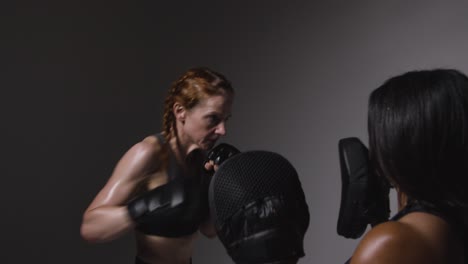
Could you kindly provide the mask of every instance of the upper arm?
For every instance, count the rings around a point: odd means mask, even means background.
[[[128,201],[130,197],[139,184],[145,179],[150,172],[155,170],[160,165],[156,163],[160,157],[161,149],[160,145],[156,140],[147,138],[131,147],[122,157],[116,165],[112,174],[105,185],[96,196],[86,211],[92,210],[100,206],[113,205],[120,205]]]
[[[394,263],[405,264],[432,263],[433,261],[428,247],[424,240],[411,226],[397,222],[390,221],[378,225],[369,231],[362,239],[354,253],[351,260],[351,264],[387,264]]]

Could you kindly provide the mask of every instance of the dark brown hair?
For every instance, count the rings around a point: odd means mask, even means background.
[[[370,156],[372,162],[379,174],[386,177],[408,196],[410,200],[426,202],[440,206],[468,206],[468,78],[462,73],[456,70],[444,69],[412,71],[390,79],[377,89],[371,93],[369,100],[368,119],[369,144]]]

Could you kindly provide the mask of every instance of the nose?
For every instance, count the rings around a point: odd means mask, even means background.
[[[215,130],[215,133],[219,135],[223,136],[227,133],[226,132],[225,122],[222,122],[218,124]]]

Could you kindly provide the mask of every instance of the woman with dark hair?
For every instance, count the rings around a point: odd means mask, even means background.
[[[136,263],[167,264],[187,264],[191,262],[193,242],[198,230],[210,237],[215,235],[213,226],[208,222],[207,195],[207,177],[203,169],[203,163],[205,159],[205,151],[211,149],[219,138],[226,134],[226,123],[231,114],[234,92],[229,81],[221,74],[207,68],[195,68],[189,70],[172,85],[165,100],[163,124],[163,132],[149,136],[137,143],[126,152],[117,164],[110,178],[85,211],[81,228],[81,237],[90,242],[103,242],[112,240],[131,230],[136,229],[137,256]],[[208,163],[205,168],[211,168]]]
[[[399,211],[391,220],[380,224],[371,229],[361,240],[350,261],[351,264],[420,263],[452,263],[457,264],[468,263],[468,257],[465,250],[467,243],[467,227],[466,214],[468,201],[468,78],[458,70],[442,69],[413,71],[390,79],[370,94],[368,114],[369,152],[371,163],[379,177],[385,177],[397,191]]]

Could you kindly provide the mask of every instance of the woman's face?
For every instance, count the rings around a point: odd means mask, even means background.
[[[212,148],[220,137],[226,135],[226,123],[231,115],[231,109],[233,98],[232,94],[228,93],[224,93],[221,95],[214,95],[201,100],[196,106],[189,110],[182,110],[182,120],[180,129],[184,132],[180,135],[185,139],[187,144],[194,144],[202,149],[207,150]]]

